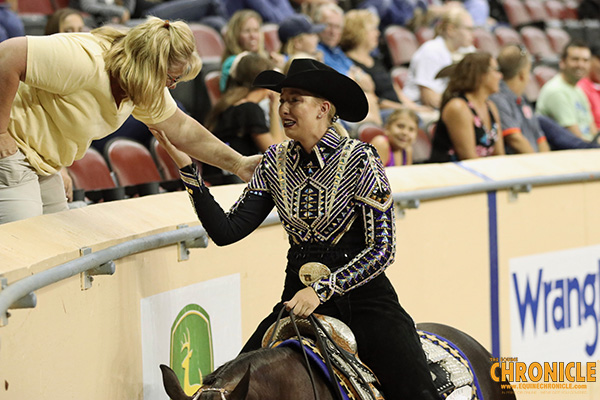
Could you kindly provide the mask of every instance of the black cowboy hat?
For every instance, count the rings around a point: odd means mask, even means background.
[[[358,122],[363,120],[368,112],[368,102],[365,94],[356,82],[321,62],[311,59],[294,59],[291,64],[287,75],[271,70],[261,72],[255,79],[253,85],[259,87],[281,92],[283,87],[302,89],[331,101],[335,105],[338,116],[342,119],[351,122]]]

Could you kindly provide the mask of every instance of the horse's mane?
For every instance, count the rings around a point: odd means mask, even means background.
[[[276,348],[274,349],[264,348],[241,354],[238,357],[224,364],[203,379],[203,385],[209,386],[220,385],[224,382],[233,379],[242,377],[250,364],[253,371],[265,366],[270,366],[277,365],[272,363],[280,361],[296,352],[291,348]]]

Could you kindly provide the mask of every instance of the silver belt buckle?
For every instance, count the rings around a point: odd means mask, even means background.
[[[299,277],[302,282],[306,287],[324,278],[329,276],[331,273],[330,269],[324,264],[317,262],[310,262],[303,264],[299,271]]]

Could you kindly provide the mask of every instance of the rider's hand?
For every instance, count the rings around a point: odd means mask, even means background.
[[[150,131],[160,144],[167,152],[177,165],[180,169],[188,165],[192,164],[192,159],[185,153],[177,149],[169,140],[164,132],[162,131],[151,128],[149,128]]]
[[[262,155],[254,155],[252,156],[243,156],[240,164],[236,171],[232,171],[238,176],[246,182],[249,182],[257,166],[260,162],[262,158]]]
[[[293,310],[296,315],[302,318],[306,318],[313,313],[316,308],[320,305],[320,300],[316,293],[312,287],[307,287],[300,290],[294,295],[292,299],[284,303],[287,310]]]

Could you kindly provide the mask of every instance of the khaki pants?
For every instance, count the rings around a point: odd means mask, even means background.
[[[35,216],[67,210],[68,208],[62,177],[58,174],[47,176],[39,176],[27,161],[22,153],[19,151],[14,155],[0,159],[0,224],[19,220]]]

